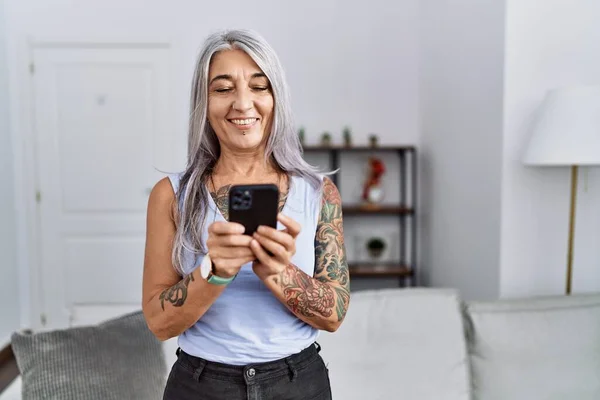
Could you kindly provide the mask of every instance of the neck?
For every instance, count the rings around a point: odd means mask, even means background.
[[[214,174],[221,176],[253,178],[275,173],[278,171],[270,160],[266,160],[264,156],[264,151],[240,152],[232,152],[222,147],[220,156],[214,168]]]

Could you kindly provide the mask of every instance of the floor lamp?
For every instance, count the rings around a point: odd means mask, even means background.
[[[571,294],[571,290],[573,271],[573,249],[576,209],[576,200],[578,177],[578,167],[600,165],[600,86],[578,86],[552,90],[547,93],[535,123],[530,141],[526,149],[523,161],[526,165],[537,166],[569,166],[571,170],[571,182],[566,281],[566,295]]]

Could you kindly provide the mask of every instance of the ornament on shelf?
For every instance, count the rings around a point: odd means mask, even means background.
[[[370,157],[368,163],[367,178],[364,184],[363,189],[362,198],[364,202],[363,206],[369,208],[377,208],[380,202],[383,200],[384,194],[383,188],[381,182],[382,177],[386,170],[383,161],[375,157]]]
[[[331,145],[331,134],[327,131],[323,133],[321,137],[321,145],[327,147]]]
[[[375,134],[371,134],[369,137],[369,142],[371,147],[377,147],[378,145],[378,136]]]
[[[343,135],[344,145],[347,147],[351,147],[352,145],[352,135],[350,127],[346,126],[343,130]]]

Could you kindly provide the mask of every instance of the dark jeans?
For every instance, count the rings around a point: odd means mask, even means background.
[[[320,348],[316,343],[299,353],[283,359],[271,362],[242,366],[234,366],[211,362],[187,354],[179,349],[178,354],[178,359],[173,366],[166,384],[163,400],[272,400],[331,400],[331,393],[328,370],[319,354]]]

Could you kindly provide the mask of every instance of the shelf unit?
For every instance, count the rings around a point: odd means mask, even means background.
[[[395,153],[399,156],[400,174],[399,190],[400,194],[400,205],[383,205],[375,209],[365,208],[358,204],[343,204],[343,216],[396,216],[399,221],[400,258],[399,262],[349,262],[350,275],[354,277],[369,278],[398,278],[400,286],[416,286],[417,244],[416,208],[417,178],[416,174],[417,168],[416,148],[412,146],[379,146],[375,147],[365,146],[304,146],[304,153],[326,153],[329,158],[329,170],[337,170],[340,166],[340,154],[345,153]],[[340,172],[331,176],[332,180],[341,192],[339,174],[344,172]],[[406,223],[408,218],[412,219],[411,224]],[[407,237],[411,239],[407,245]],[[410,189],[410,196],[406,195]]]

